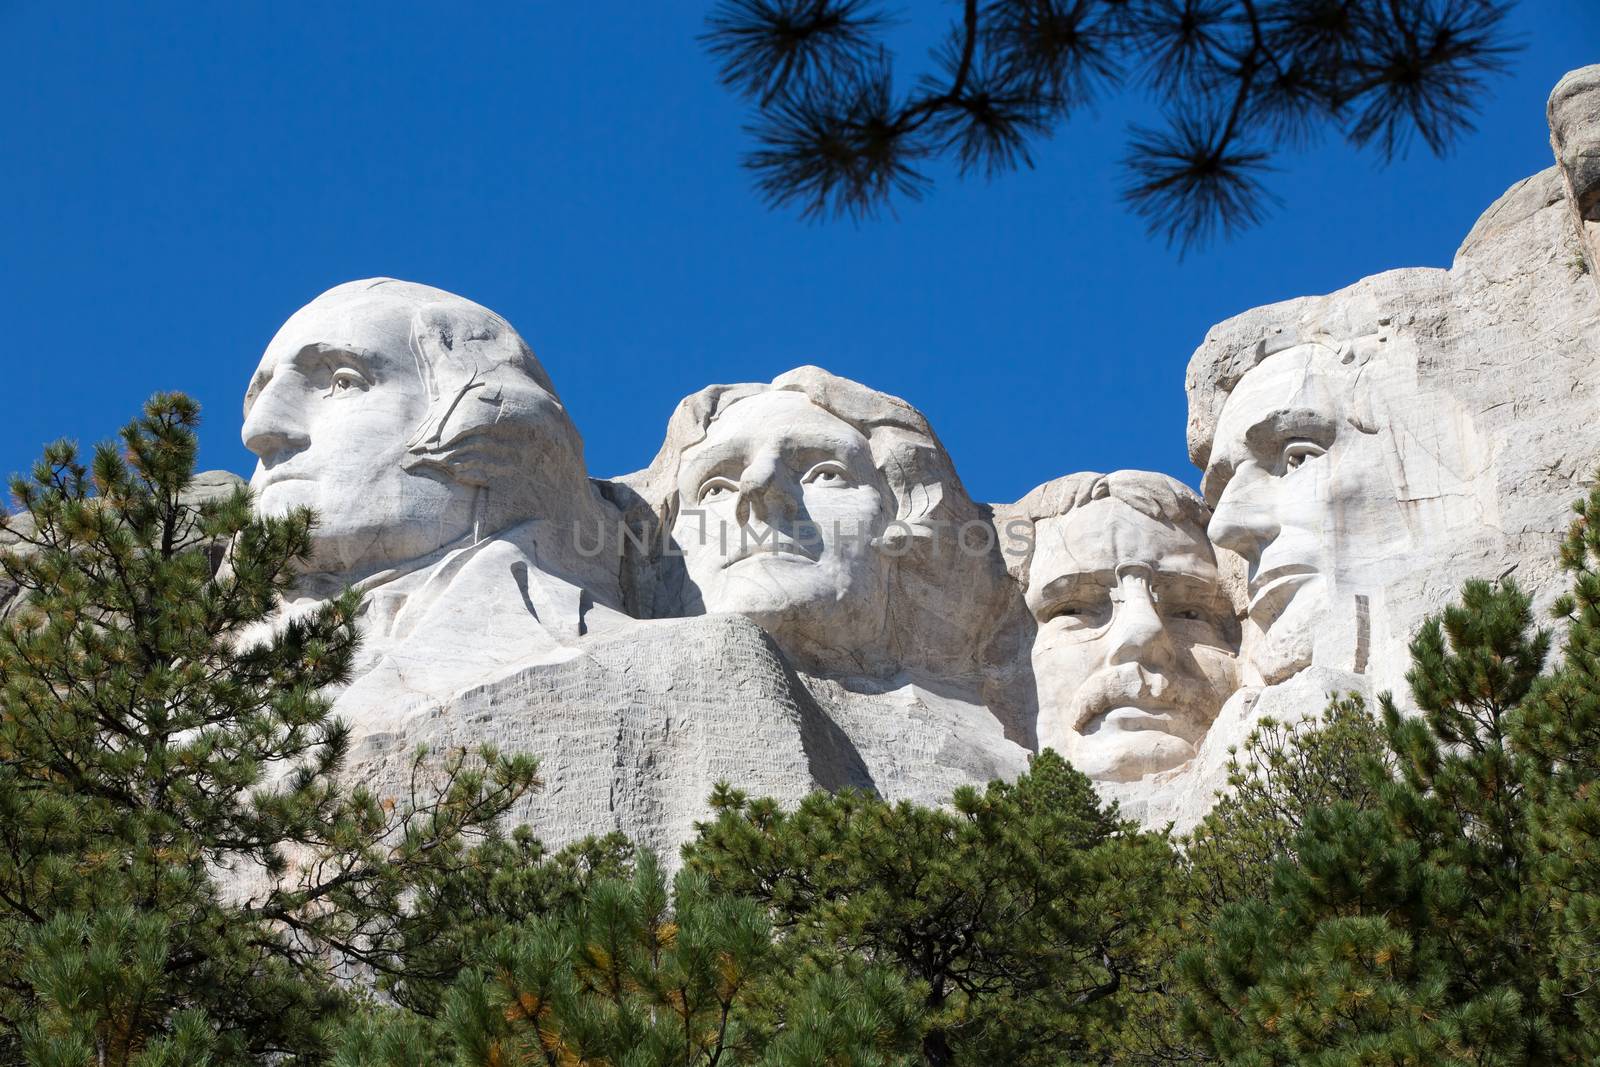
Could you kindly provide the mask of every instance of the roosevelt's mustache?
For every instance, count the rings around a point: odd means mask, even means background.
[[[1167,676],[1152,672],[1137,663],[1126,663],[1105,668],[1093,674],[1081,684],[1072,699],[1070,722],[1080,731],[1098,716],[1117,708],[1128,707],[1171,710],[1187,715],[1203,713],[1204,695],[1195,684],[1176,684]]]

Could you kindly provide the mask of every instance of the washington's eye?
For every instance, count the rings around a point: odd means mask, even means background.
[[[1297,469],[1307,461],[1325,454],[1326,450],[1310,441],[1294,441],[1287,444],[1283,451],[1283,464],[1286,471],[1291,471]]]
[[[1169,612],[1169,617],[1184,620],[1193,621],[1197,621],[1202,618],[1201,614],[1197,609],[1189,608],[1179,608]]]
[[[703,483],[698,492],[697,502],[703,503],[728,497],[737,493],[737,485],[727,478],[714,477]]]
[[[366,389],[369,385],[367,379],[357,371],[347,367],[336,369],[332,374],[328,396],[334,396]]]
[[[847,473],[843,465],[833,461],[826,461],[816,465],[803,478],[803,484],[818,484],[834,486],[846,485],[849,481]]]

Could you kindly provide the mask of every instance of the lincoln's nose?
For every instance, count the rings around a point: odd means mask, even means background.
[[[1266,499],[1267,479],[1250,466],[1239,469],[1224,489],[1207,528],[1208,537],[1214,545],[1233,551],[1247,560],[1253,569],[1258,564],[1265,549],[1279,534],[1280,528],[1275,512]]]

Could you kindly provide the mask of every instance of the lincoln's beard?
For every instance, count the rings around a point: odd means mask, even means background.
[[[1268,621],[1265,631],[1253,618],[1247,625],[1244,640],[1244,657],[1262,684],[1276,684],[1312,665],[1317,628],[1327,622],[1327,579],[1319,577],[1302,584],[1281,611]]]

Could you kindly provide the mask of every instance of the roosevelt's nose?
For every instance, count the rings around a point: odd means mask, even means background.
[[[1244,558],[1253,566],[1259,562],[1265,547],[1277,537],[1281,530],[1269,498],[1271,481],[1251,465],[1238,470],[1222,492],[1207,528],[1208,537],[1214,545],[1231,550]]]
[[[776,453],[766,453],[756,457],[743,471],[740,481],[736,520],[743,525],[753,518],[769,525],[780,525],[794,518],[798,507],[790,477],[784,464]]]
[[[1108,666],[1135,663],[1157,672],[1172,665],[1175,654],[1170,636],[1157,608],[1147,575],[1128,575],[1121,579],[1120,588],[1122,599],[1116,606],[1110,631],[1106,662]]]
[[[309,445],[309,434],[301,411],[291,400],[288,379],[282,376],[273,376],[250,402],[241,433],[245,447],[267,464],[304,449]]]

